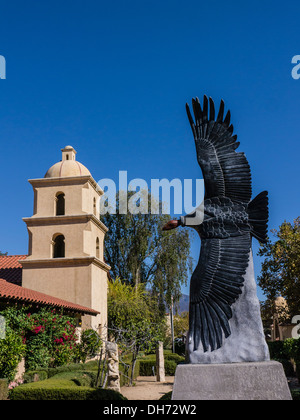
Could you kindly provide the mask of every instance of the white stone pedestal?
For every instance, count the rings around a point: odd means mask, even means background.
[[[216,364],[192,364],[178,365],[176,370],[175,379],[172,396],[172,400],[292,400],[291,395],[282,365],[274,361],[268,361],[266,362],[236,363]]]
[[[188,345],[189,362],[194,364],[208,364],[215,363],[219,364],[226,363],[253,362],[261,362],[270,360],[268,347],[266,342],[261,318],[260,305],[257,295],[257,290],[254,273],[253,258],[251,251],[249,261],[249,265],[245,276],[245,280],[241,295],[232,306],[233,315],[229,322],[231,331],[231,335],[225,339],[222,347],[216,350],[204,352],[201,343],[198,349],[194,351],[194,345],[192,340]]]

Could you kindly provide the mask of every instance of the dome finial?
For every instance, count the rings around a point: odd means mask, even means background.
[[[76,153],[77,153],[75,149],[71,146],[67,146],[63,149],[61,149],[62,153],[62,161],[69,160],[76,160]]]
[[[62,160],[53,165],[47,172],[45,175],[45,178],[61,178],[83,176],[91,176],[90,171],[82,164],[76,160],[76,150],[71,146],[66,146],[65,148],[61,149],[62,153]]]

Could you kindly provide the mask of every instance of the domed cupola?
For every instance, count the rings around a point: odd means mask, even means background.
[[[91,176],[90,171],[82,164],[76,160],[76,150],[71,146],[66,146],[62,151],[62,160],[53,165],[46,173],[45,178],[60,178],[82,176]]]

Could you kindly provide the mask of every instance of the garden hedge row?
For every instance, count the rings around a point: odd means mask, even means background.
[[[17,387],[13,389],[10,393],[10,399],[13,400],[128,400],[124,396],[117,392],[111,390],[97,389],[92,389],[92,388],[76,386],[52,388],[44,387],[34,387],[30,384],[25,385]]]
[[[33,371],[27,371],[24,375],[24,383],[28,383],[40,381],[51,378],[56,375],[61,373],[72,372],[92,371],[96,370],[96,364],[90,362],[85,364],[81,363],[71,364],[58,367],[54,368],[42,369],[37,369]]]
[[[156,374],[156,359],[155,355],[149,355],[144,358],[139,360],[139,376],[153,376],[153,374]],[[165,368],[165,372],[166,376],[174,376],[176,370],[177,364],[185,362],[185,358],[177,354],[170,353],[172,354],[164,354],[165,361],[164,362]]]
[[[89,362],[85,364],[72,364],[50,369],[38,369],[34,371],[26,372],[24,378],[25,384],[11,390],[9,394],[10,399],[15,400],[114,400],[127,399],[120,394],[109,390],[98,389],[92,388],[95,386],[97,374],[97,362]],[[149,355],[141,359],[137,360],[135,368],[134,377],[141,376],[153,376],[153,366],[155,372],[156,366],[156,355]],[[165,354],[165,372],[167,376],[174,376],[177,364],[183,362],[184,358],[176,354]],[[124,364],[120,364],[120,383],[123,387],[129,380],[124,374],[131,376],[131,369],[126,373]],[[128,359],[128,366],[132,360]]]
[[[157,373],[156,372],[156,363],[155,361],[147,360],[140,360],[139,363],[139,376],[152,376]],[[173,361],[169,360],[165,360],[165,372],[166,376],[174,376],[176,371],[177,363]]]
[[[294,401],[296,400],[300,401],[300,391],[298,390],[292,390],[294,389],[291,390],[292,398]]]
[[[270,350],[270,356],[271,360],[275,360],[279,362],[283,365],[284,370],[287,377],[294,376],[295,372],[300,384],[300,340],[299,342],[292,339],[287,339],[289,340],[282,341],[268,342],[269,352]],[[295,342],[298,349],[296,356],[291,353],[291,347],[293,344],[295,348]],[[296,373],[295,368],[292,362],[292,358],[294,358],[294,363],[296,366]]]

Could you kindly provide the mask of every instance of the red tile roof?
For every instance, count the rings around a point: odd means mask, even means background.
[[[93,315],[99,314],[100,313],[90,308],[89,308],[54,297],[38,292],[10,283],[5,280],[0,278],[0,300],[6,300],[10,301],[23,303],[43,305],[64,308],[71,311]]]
[[[27,258],[27,255],[15,255],[11,256],[0,256],[0,278],[4,279],[9,282],[21,286],[22,284],[22,267],[18,261],[23,260]]]

